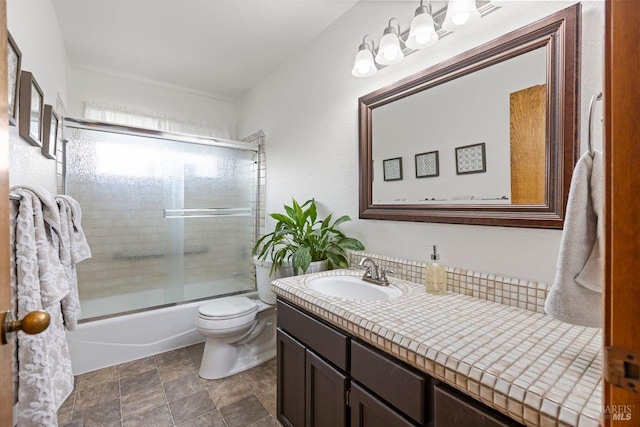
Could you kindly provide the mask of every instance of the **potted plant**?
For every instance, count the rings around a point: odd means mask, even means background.
[[[340,224],[352,220],[346,215],[340,217],[333,222],[331,214],[324,219],[318,219],[317,208],[314,199],[308,200],[300,206],[294,198],[291,206],[284,205],[285,213],[270,213],[271,218],[277,221],[273,232],[267,234],[258,240],[252,249],[252,256],[258,254],[257,259],[265,261],[269,258],[273,262],[270,273],[274,274],[276,270],[290,263],[294,274],[307,272],[313,263],[326,264],[326,268],[321,268],[317,270],[349,267],[346,250],[363,250],[364,246],[358,239],[348,237],[337,228]]]

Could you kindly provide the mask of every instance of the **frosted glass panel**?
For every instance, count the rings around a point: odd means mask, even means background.
[[[206,297],[240,292],[254,289],[250,255],[255,223],[252,210],[255,197],[256,177],[255,152],[82,129],[66,128],[66,192],[80,202],[83,210],[83,226],[93,252],[93,258],[78,264],[79,289],[84,319]],[[218,216],[202,218],[167,218],[164,213],[175,209],[245,208],[245,216]]]

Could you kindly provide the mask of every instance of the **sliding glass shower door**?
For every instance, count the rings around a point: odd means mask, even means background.
[[[257,177],[256,152],[247,144],[247,149],[200,144],[111,132],[107,128],[95,129],[76,128],[67,126],[65,130],[66,146],[65,192],[79,201],[83,211],[82,224],[93,253],[91,259],[78,264],[79,289],[84,319],[209,297],[249,291],[255,288],[252,272],[250,252],[254,239]]]

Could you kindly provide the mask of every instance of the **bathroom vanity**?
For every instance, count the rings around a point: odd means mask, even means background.
[[[427,425],[438,427],[482,426],[491,427],[522,426],[523,425],[463,395],[440,381],[416,370],[348,334],[341,331],[283,300],[279,300],[277,305],[278,315],[278,418],[285,426],[353,426],[364,427],[381,426],[406,427]]]
[[[331,275],[362,276],[361,270],[339,270],[275,280],[271,286],[278,296],[278,419],[284,426],[520,426],[559,425],[596,427],[599,423],[600,387],[599,330],[564,324],[543,314],[450,292],[445,295],[426,295],[422,285],[392,278],[392,285],[403,291],[401,296],[386,300],[351,300],[323,294],[309,285],[313,280]]]

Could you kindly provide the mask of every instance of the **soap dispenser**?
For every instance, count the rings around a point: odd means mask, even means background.
[[[437,245],[429,245],[433,247],[433,252],[431,255],[431,261],[427,264],[425,272],[425,280],[426,292],[432,294],[442,294],[446,293],[446,271],[444,266],[440,263],[437,251]]]

